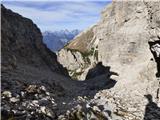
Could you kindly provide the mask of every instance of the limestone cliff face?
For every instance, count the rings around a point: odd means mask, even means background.
[[[118,73],[118,76],[112,76],[113,79],[117,80],[117,84],[110,90],[109,95],[111,95],[113,99],[110,102],[109,98],[103,96],[108,95],[108,91],[106,90],[99,94],[100,98],[97,102],[101,101],[109,101],[109,106],[112,106],[113,110],[117,115],[122,116],[126,120],[133,119],[143,119],[144,110],[147,103],[146,99],[144,95],[148,94],[152,95],[154,101],[157,101],[157,105],[160,103],[157,99],[159,95],[158,88],[158,84],[157,77],[159,77],[160,63],[159,52],[160,54],[160,2],[158,1],[151,2],[145,1],[131,1],[121,0],[117,1],[115,0],[103,10],[101,20],[94,26],[86,31],[92,31],[90,37],[83,39],[86,32],[81,33],[75,40],[71,41],[68,46],[67,46],[59,52],[59,60],[62,64],[70,69],[72,69],[73,66],[82,64],[84,67],[86,64],[84,61],[80,62],[78,57],[73,57],[79,54],[83,54],[86,52],[90,52],[92,49],[97,50],[98,59],[90,59],[93,54],[88,56],[91,65],[87,64],[86,68],[79,66],[75,68],[83,69],[80,76],[85,76],[89,67],[94,67],[93,63],[101,62],[105,66],[110,66],[112,71]],[[67,57],[69,53],[73,58],[74,59],[67,58],[68,62],[66,64],[62,59]],[[73,65],[67,66],[71,61]],[[83,42],[87,39],[87,43]],[[115,110],[118,109],[118,112]],[[74,55],[71,54],[74,53]]]

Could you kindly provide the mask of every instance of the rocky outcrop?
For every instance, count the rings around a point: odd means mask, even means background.
[[[95,63],[101,62],[105,66],[110,66],[112,71],[118,73],[118,76],[112,76],[117,82],[115,86],[109,91],[105,89],[102,93],[98,93],[99,97],[96,103],[99,103],[99,101],[104,101],[100,103],[104,107],[108,102],[108,107],[112,108],[111,113],[114,116],[119,116],[123,119],[128,120],[141,120],[144,118],[145,120],[159,118],[158,116],[151,115],[154,110],[154,107],[151,111],[145,110],[146,105],[150,104],[154,103],[157,110],[160,103],[159,98],[159,81],[157,80],[159,76],[159,55],[160,27],[159,17],[160,5],[159,1],[131,1],[121,0],[117,1],[115,0],[102,11],[102,16],[100,22],[99,22],[87,31],[93,31],[92,36],[88,39],[87,43],[83,42],[83,35],[85,32],[80,34],[77,39],[73,40],[69,45],[59,52],[59,61],[65,66],[70,69],[74,66],[81,63],[75,61],[72,66],[66,66],[73,61],[72,59],[68,59],[68,64],[62,60],[76,49],[77,54],[86,52],[90,51],[92,47],[97,49],[98,54],[98,58],[95,62],[95,60],[89,59],[90,63]],[[81,71],[81,76],[86,76],[88,72],[89,67],[83,68],[82,66],[78,66]],[[150,99],[147,104],[147,99],[144,95],[152,96],[152,102]],[[79,45],[82,46],[80,42],[84,43],[82,48],[78,47]],[[107,94],[112,98],[103,97]],[[146,111],[147,116],[143,117]],[[91,46],[87,46],[91,43]],[[76,57],[76,54],[72,55]],[[74,60],[79,59],[77,57]],[[86,64],[83,61],[82,64]],[[90,70],[91,68],[94,66],[90,66]]]
[[[32,21],[17,14],[9,10],[4,8],[4,6],[1,6],[2,14],[2,28],[1,32],[2,36],[2,70],[13,69],[19,65],[19,64],[23,64],[37,67],[38,68],[46,69],[50,69],[53,71],[59,72],[59,73],[67,75],[67,71],[57,62],[57,56],[52,52],[43,44],[42,39],[42,35],[39,29]]]
[[[84,80],[86,79],[86,76],[88,72],[88,70],[96,66],[96,64],[98,61],[98,50],[97,41],[95,41],[95,38],[92,29],[90,29],[81,33],[77,36],[71,42],[58,52],[58,61],[64,66],[68,69],[69,73],[69,74],[73,79]]]
[[[58,54],[58,60],[61,64],[68,69],[69,75],[73,78],[71,79],[85,80],[89,69],[94,67],[95,66],[96,66],[98,55],[97,50],[94,48],[93,48],[88,52],[78,52],[80,51],[73,49],[65,48],[61,50],[60,51]]]

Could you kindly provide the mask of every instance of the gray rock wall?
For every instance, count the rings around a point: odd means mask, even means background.
[[[103,10],[101,20],[96,25],[91,28],[94,34],[90,43],[94,41],[92,45],[94,48],[97,47],[98,51],[98,58],[96,62],[102,62],[104,66],[110,66],[112,71],[118,73],[118,76],[110,76],[117,81],[116,85],[110,90],[105,90],[97,94],[100,99],[94,100],[97,103],[107,107],[111,106],[113,115],[120,116],[125,120],[142,120],[146,113],[145,109],[146,105],[150,103],[144,95],[152,96],[153,102],[158,105],[160,104],[159,97],[159,80],[158,82],[160,64],[159,63],[160,59],[159,59],[160,25],[159,19],[160,3],[159,1],[131,1],[122,0],[118,1],[114,1]],[[152,116],[151,112],[147,112],[147,116],[145,116],[145,119],[154,119],[156,116]],[[78,47],[78,40],[75,39],[68,47],[72,49],[72,44],[75,48],[74,42]],[[105,97],[104,98],[105,94],[109,94],[112,98]],[[147,118],[149,113],[152,117],[151,118]],[[94,60],[90,59],[92,64]],[[104,103],[108,102],[108,105],[104,104]],[[65,62],[59,61],[63,64]],[[77,49],[81,52],[81,49]],[[99,101],[105,101],[101,103]],[[82,76],[84,75],[82,71]],[[77,64],[77,62],[74,63]]]

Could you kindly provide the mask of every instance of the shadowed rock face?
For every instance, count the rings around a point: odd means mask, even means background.
[[[67,75],[67,71],[57,62],[57,58],[55,54],[48,49],[42,42],[42,35],[39,29],[32,21],[17,14],[12,12],[11,10],[5,9],[3,5],[1,6],[2,14],[2,31],[1,29],[2,37],[2,70],[12,69],[16,68],[20,64],[29,65],[42,69],[49,69],[58,73]]]
[[[151,51],[156,62],[157,66],[157,70],[156,77],[160,77],[160,41],[157,41],[153,42],[149,42],[150,48]]]
[[[104,75],[109,76],[114,75],[118,76],[118,73],[112,72],[111,73],[110,68],[108,65],[107,67],[103,66],[102,62],[99,62],[96,66],[88,71],[86,78],[86,80],[98,77],[99,76]]]
[[[144,120],[149,120],[160,119],[160,107],[158,107],[158,106],[154,101],[153,103],[153,99],[151,95],[149,93],[148,95],[144,95],[148,101],[148,104],[147,104],[145,109]]]

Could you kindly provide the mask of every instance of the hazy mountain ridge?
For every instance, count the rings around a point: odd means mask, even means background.
[[[55,31],[51,32],[52,31],[47,31],[43,32],[43,41],[47,46],[50,50],[55,51],[57,51],[64,47],[65,45],[77,35],[80,33],[80,30],[77,29],[73,30],[70,31],[66,29],[66,30]]]

